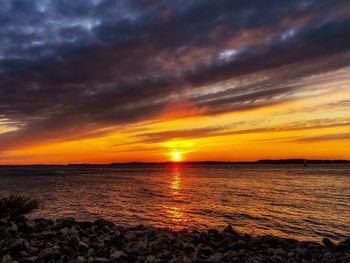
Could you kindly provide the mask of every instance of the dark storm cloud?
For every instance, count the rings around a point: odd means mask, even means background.
[[[344,133],[330,134],[318,136],[302,138],[303,139],[296,140],[296,142],[307,142],[309,143],[327,141],[333,141],[346,140],[350,140],[350,130],[348,133]]]
[[[147,132],[134,136],[136,143],[144,142],[149,143],[156,143],[164,141],[180,139],[197,138],[214,136],[239,135],[257,133],[285,132],[289,131],[293,131],[328,128],[339,127],[350,127],[350,119],[334,119],[324,118],[322,119],[317,119],[305,121],[290,122],[282,125],[261,127],[262,120],[258,121],[242,122],[233,123],[229,125],[207,127],[203,128],[184,130],[176,130],[160,132]],[[242,125],[255,127],[254,128],[244,129],[238,128]],[[313,140],[306,137],[306,141]]]
[[[290,94],[300,89],[303,85],[291,85],[290,81],[309,75],[329,71],[349,65],[350,37],[350,11],[347,7],[347,1],[288,1],[272,0],[268,1],[194,0],[163,1],[135,0],[56,0],[3,0],[0,14],[0,118],[17,127],[16,131],[0,134],[1,148],[7,149],[19,145],[49,140],[60,140],[102,134],[107,127],[148,119],[161,111],[173,95],[184,97],[200,108],[204,108],[206,114],[237,110],[244,110],[278,103],[291,99]],[[261,82],[254,80],[254,73],[269,70],[267,79]],[[226,82],[234,88],[212,90],[216,83]],[[331,57],[327,63],[314,63],[324,57]],[[236,85],[233,79],[247,76],[245,80]],[[290,70],[276,69],[288,65]]]

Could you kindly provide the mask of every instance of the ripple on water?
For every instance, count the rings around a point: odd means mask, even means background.
[[[127,167],[111,166],[82,167],[52,166],[25,168],[12,167],[0,168],[0,194],[24,194],[40,199],[44,208],[34,213],[33,216],[55,217],[70,216],[85,220],[91,220],[101,217],[126,225],[145,224],[176,229],[187,227],[217,227],[231,223],[240,231],[251,233],[275,234],[299,239],[320,241],[324,236],[337,240],[350,236],[350,165],[312,165],[306,169],[299,166],[264,165],[260,166],[232,165],[227,167],[219,165],[195,165],[189,166],[158,165],[154,166],[131,166]]]

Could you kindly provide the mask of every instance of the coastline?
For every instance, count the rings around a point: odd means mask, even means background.
[[[55,220],[40,218],[31,219],[22,216],[12,219],[8,217],[0,219],[0,263],[21,262],[139,262],[169,262],[173,263],[182,262],[188,263],[195,262],[345,262],[350,262],[350,238],[336,244],[327,238],[323,239],[323,244],[307,241],[300,241],[288,238],[282,238],[270,235],[260,236],[254,236],[239,233],[230,226],[220,229],[210,229],[206,231],[191,231],[187,230],[175,231],[147,226],[127,227],[119,226],[109,221],[100,219],[93,222],[83,221],[77,221],[73,218],[63,218]]]

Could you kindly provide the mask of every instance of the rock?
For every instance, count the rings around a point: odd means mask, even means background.
[[[276,256],[274,256],[270,258],[269,261],[269,262],[274,263],[280,263],[285,262],[284,258],[282,257]]]
[[[342,251],[349,251],[350,253],[350,239],[346,239],[346,240],[340,242],[337,246],[337,250]]]
[[[46,249],[42,249],[39,253],[39,258],[43,258],[44,259],[56,253],[54,251],[52,248],[44,248]]]
[[[207,232],[208,236],[214,238],[219,238],[220,236],[220,232],[218,230],[214,229],[209,229]]]
[[[216,253],[214,254],[209,257],[209,261],[214,262],[221,262],[222,258],[223,258],[223,254],[221,253]]]
[[[328,248],[335,248],[335,244],[329,239],[327,238],[323,238],[322,243]]]
[[[61,247],[57,244],[55,244],[55,246],[54,244],[52,248],[55,250],[59,250],[60,248]]]
[[[90,247],[85,243],[81,241],[79,241],[78,244],[80,248],[87,249]]]
[[[27,252],[23,251],[21,251],[18,253],[21,258],[28,257],[30,256]]]
[[[4,218],[0,218],[0,226],[6,226],[8,223],[8,218],[6,217],[2,217]]]
[[[143,254],[146,252],[147,248],[147,243],[144,241],[138,241],[133,247],[132,249],[134,253]]]
[[[193,261],[190,257],[186,256],[183,256],[185,257],[181,260],[185,263],[192,263]]]
[[[95,250],[93,248],[89,248],[87,254],[88,257],[96,255],[95,254]]]
[[[150,255],[148,256],[147,256],[146,260],[143,262],[147,263],[151,263],[155,262],[156,259],[154,255]]]
[[[14,234],[18,232],[18,228],[17,224],[16,224],[13,222],[11,222],[9,227],[7,227],[7,229],[10,233],[14,233]]]
[[[115,251],[112,255],[111,253],[111,258],[116,259],[118,259],[127,255],[122,251],[116,250],[118,251]]]
[[[132,232],[128,232],[125,234],[125,238],[129,241],[135,240],[136,238],[136,234]]]
[[[67,240],[68,244],[72,246],[74,246],[79,245],[80,239],[78,235],[76,234],[74,234],[70,236],[69,237]]]
[[[276,256],[285,255],[286,253],[286,251],[281,248],[269,248],[268,251],[274,255]]]
[[[325,238],[323,242],[324,246],[318,243],[307,241],[300,242],[293,239],[288,239],[271,236],[261,236],[253,237],[249,235],[236,233],[229,225],[221,232],[214,229],[200,232],[195,230],[191,232],[185,230],[176,232],[168,230],[142,226],[130,228],[116,226],[112,223],[102,219],[97,220],[93,223],[85,222],[76,222],[71,218],[54,221],[40,218],[30,221],[23,217],[17,219],[0,219],[0,259],[0,263],[7,263],[56,262],[60,263],[73,262],[138,262],[155,263],[170,262],[174,263],[181,262],[185,263],[204,262],[248,262],[252,263],[269,262],[275,263],[284,262],[319,263],[338,262],[342,263],[350,262],[349,250],[350,246],[350,239],[345,240],[336,245],[330,240]],[[24,225],[34,221],[35,225],[33,232],[26,232]],[[15,231],[16,225],[19,229]],[[14,230],[9,231],[12,226]]]
[[[185,243],[183,247],[183,251],[189,254],[195,252],[196,249],[194,245],[193,244]]]
[[[108,227],[110,228],[115,227],[115,224],[109,221],[102,219],[98,219],[94,221],[93,224],[94,225],[96,225],[102,227]]]
[[[282,242],[283,241],[279,238],[274,236],[268,235],[264,235],[266,236],[261,236],[258,238],[257,239],[258,242],[267,244],[270,247],[279,247],[279,246]]]
[[[286,255],[288,255],[288,257],[294,257],[295,255],[295,253],[294,252],[290,252]]]
[[[167,263],[182,263],[182,260],[178,258],[174,258],[172,259]]]
[[[296,252],[301,255],[304,256],[306,255],[307,251],[307,249],[298,247],[297,249],[296,247]]]
[[[85,229],[86,228],[92,228],[90,227],[94,224],[92,222],[84,221],[79,221],[81,222],[77,222],[81,227]]]
[[[38,258],[39,257],[33,256],[31,257],[23,258],[19,260],[19,262],[24,263],[31,263],[35,262]]]
[[[250,246],[243,240],[239,240],[233,244],[232,247],[234,250],[245,249],[246,249]]]
[[[1,258],[1,263],[12,263],[12,259],[10,255],[6,254],[8,255],[3,255]]]
[[[299,243],[299,241],[295,239],[291,238],[284,238],[283,241],[285,244],[290,245],[294,245],[298,243]]]
[[[31,246],[30,246],[27,251],[28,251],[28,253],[33,255],[37,253],[39,249],[37,247]]]
[[[166,259],[170,259],[172,256],[172,252],[168,250],[163,250],[161,254],[161,258]]]
[[[97,249],[102,247],[104,246],[104,242],[99,238],[95,238],[91,243],[91,247],[92,246]]]
[[[27,250],[30,246],[28,242],[28,241],[25,240],[21,238],[18,239],[14,242],[12,244],[10,248],[10,250],[14,253],[16,253],[21,250]]]
[[[202,246],[197,250],[199,251],[201,255],[208,256],[212,255],[213,253],[213,249],[211,247],[207,246]]]
[[[61,231],[59,231],[63,236],[67,236],[68,235],[70,231],[69,228],[65,227],[59,230]]]
[[[233,229],[231,224],[230,224],[224,228],[223,231],[224,233],[237,234],[237,232]]]
[[[106,263],[111,262],[108,258],[102,257],[98,257],[100,258],[95,258],[94,257],[93,262],[102,263]]]
[[[323,255],[325,256],[323,257],[328,257],[332,255],[333,254],[329,251]]]
[[[57,219],[56,222],[57,225],[65,227],[69,227],[73,226],[76,222],[75,223],[75,218],[71,217],[67,217],[65,218]]]
[[[340,262],[345,263],[350,262],[350,254],[343,256],[339,258],[339,260]]]

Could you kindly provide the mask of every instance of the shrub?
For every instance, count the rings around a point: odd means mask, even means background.
[[[11,195],[12,196],[5,197],[1,197],[0,195],[0,218],[5,217],[14,217],[27,214],[31,212],[35,209],[39,208],[39,202],[36,200],[32,199],[28,197]]]

